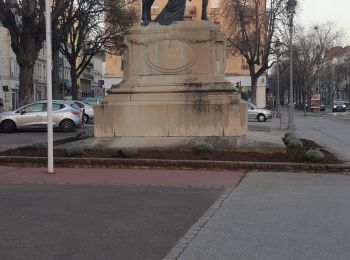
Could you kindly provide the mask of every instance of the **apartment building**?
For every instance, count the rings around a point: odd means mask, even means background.
[[[251,81],[248,67],[245,59],[238,54],[234,56],[227,53],[227,58],[225,72],[227,80],[231,82],[235,85],[239,85],[242,93],[242,97],[249,100],[249,94],[251,86]],[[121,82],[123,78],[123,56],[107,55],[106,58],[106,70],[104,78],[105,83],[104,88],[109,89],[113,84],[117,84]],[[185,16],[185,20],[200,20],[202,11],[202,0],[193,0],[191,1],[187,1]],[[221,8],[215,3],[219,1],[216,1],[209,0],[208,8],[207,12],[210,20],[220,26],[223,26],[224,21],[221,18]],[[258,79],[257,94],[257,107],[266,107],[266,74]],[[168,0],[155,0],[155,1],[152,7],[152,15],[154,19],[157,16],[166,4]]]
[[[12,50],[10,36],[7,30],[0,23],[0,105],[0,110],[13,110],[19,107],[19,89],[20,85],[19,78],[19,74],[20,70],[16,60],[16,56]],[[102,87],[103,83],[103,74],[102,65],[104,61],[104,55],[96,55],[78,80],[80,87],[80,96],[103,96],[103,91]],[[46,45],[44,43],[34,67],[33,74],[33,101],[46,99],[47,94],[46,71]],[[59,69],[60,85],[60,90],[62,93],[62,97],[70,97],[69,90],[71,86],[70,65],[61,52],[59,57],[60,63]]]
[[[326,52],[324,61],[321,68],[318,78],[313,88],[313,91],[321,94],[321,99],[324,104],[331,104],[334,99],[341,99],[345,101],[350,102],[350,46],[336,46]]]
[[[80,95],[82,98],[89,97],[101,97],[104,95],[103,84],[104,86],[103,78],[103,74],[104,74],[103,70],[104,58],[104,54],[97,54],[97,55],[93,57],[93,58],[89,64],[78,79],[78,83],[80,88]]]

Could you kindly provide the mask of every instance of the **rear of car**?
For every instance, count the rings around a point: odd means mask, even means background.
[[[83,119],[84,123],[88,123],[89,121],[93,120],[94,116],[94,113],[93,106],[82,101],[74,100],[73,102],[81,109],[79,110],[84,110]]]

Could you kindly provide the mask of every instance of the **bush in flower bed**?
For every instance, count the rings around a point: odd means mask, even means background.
[[[75,146],[73,147],[69,147],[65,149],[65,151],[67,155],[67,156],[71,157],[76,156],[80,156],[84,155],[85,152],[83,148],[81,147]]]
[[[47,143],[36,143],[32,144],[32,147],[34,150],[47,149]]]
[[[139,148],[135,147],[127,146],[129,147],[125,147],[121,149],[121,152],[123,156],[128,157],[134,157],[138,155],[139,153],[138,149]]]
[[[198,153],[211,153],[215,150],[214,149],[213,145],[207,142],[201,141],[197,142],[196,142],[193,147],[194,151]]]
[[[288,147],[289,142],[293,140],[299,140],[295,135],[291,134],[288,135],[287,134],[283,140],[284,142]]]
[[[287,144],[287,147],[290,148],[303,148],[303,144],[300,139],[290,139]]]
[[[319,149],[311,149],[305,152],[305,159],[312,162],[319,162],[323,160],[324,160],[325,156],[323,152]]]

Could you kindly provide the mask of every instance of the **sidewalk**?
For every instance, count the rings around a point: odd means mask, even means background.
[[[345,259],[350,259],[349,239],[350,235],[350,206],[348,198],[350,197],[350,176],[285,173],[248,173],[240,185],[230,194],[216,213],[198,233],[178,259],[187,260],[207,260],[217,259],[221,260],[242,259],[246,260],[255,259],[282,259],[286,260],[305,259]]]

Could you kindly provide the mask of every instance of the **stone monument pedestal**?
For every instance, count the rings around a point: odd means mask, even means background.
[[[138,25],[133,26],[125,37],[126,52],[124,56],[124,81],[111,89],[101,105],[95,107],[94,125],[95,137],[112,137],[142,140],[151,139],[153,147],[157,147],[156,143],[169,138],[176,141],[168,142],[175,146],[191,143],[191,140],[209,140],[222,138],[236,143],[247,134],[247,119],[246,104],[240,99],[240,95],[235,87],[224,78],[224,73],[226,53],[223,34],[217,26],[207,21],[183,21],[167,26],[162,26],[156,23],[152,23],[145,28]]]

